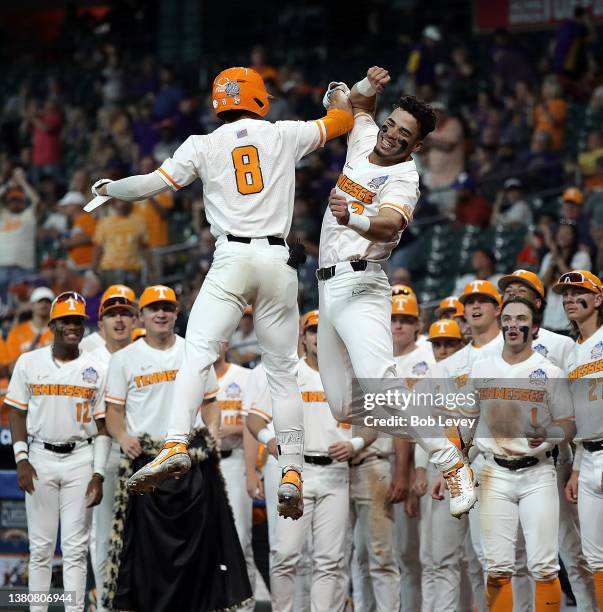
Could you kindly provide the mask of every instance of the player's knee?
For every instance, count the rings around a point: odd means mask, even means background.
[[[29,563],[34,565],[41,566],[50,565],[53,557],[53,548],[52,543],[41,543],[35,544],[30,541],[30,554]]]
[[[505,585],[511,583],[512,577],[512,572],[502,571],[492,570],[494,571],[488,571],[487,578],[487,586],[493,588],[500,588]]]
[[[211,340],[202,337],[198,337],[194,339],[186,339],[185,346],[185,357],[188,362],[195,364],[196,369],[201,370],[208,368],[216,361],[220,353],[223,344],[217,340]]]
[[[274,576],[286,575],[294,571],[300,560],[300,556],[295,554],[294,551],[286,549],[277,551],[272,551],[271,556],[271,571]]]

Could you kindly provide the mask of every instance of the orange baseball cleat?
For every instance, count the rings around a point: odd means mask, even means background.
[[[278,502],[277,509],[280,516],[294,520],[299,519],[303,514],[303,489],[301,473],[295,468],[287,465],[283,470],[282,479],[278,491]]]
[[[186,444],[178,442],[166,442],[160,452],[154,460],[143,467],[130,477],[127,483],[127,487],[129,491],[137,493],[143,493],[152,492],[165,480],[172,477],[177,479],[191,469],[191,461],[188,453]]]

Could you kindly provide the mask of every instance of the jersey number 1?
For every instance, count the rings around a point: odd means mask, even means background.
[[[262,191],[264,187],[262,174],[260,166],[258,150],[255,146],[249,145],[235,148],[232,152],[232,156],[238,192],[244,195],[248,195],[258,193]]]

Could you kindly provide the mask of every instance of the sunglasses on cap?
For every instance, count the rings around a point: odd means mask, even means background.
[[[405,287],[399,287],[401,288],[396,288],[392,290],[392,296],[398,296],[402,295],[405,296],[409,296],[414,295],[414,292],[409,289]]]
[[[591,285],[597,292],[601,292],[601,288],[591,279],[586,276],[580,272],[576,272],[572,271],[564,274],[559,278],[558,284],[572,284],[587,283]]]
[[[68,291],[60,294],[54,300],[53,304],[57,304],[69,302],[72,300],[76,302],[79,302],[86,306],[86,302],[85,298],[76,292],[72,291]]]

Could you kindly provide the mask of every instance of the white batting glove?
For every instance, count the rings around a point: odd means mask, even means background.
[[[343,82],[330,82],[326,92],[323,98],[323,104],[324,108],[328,110],[330,106],[331,102],[331,94],[335,91],[342,91],[346,96],[350,96],[350,90],[348,86]]]
[[[98,197],[100,195],[97,190],[102,186],[107,184],[113,182],[113,180],[104,178],[106,179],[100,179],[94,183],[92,187],[91,186],[91,191],[93,195]]]

